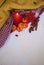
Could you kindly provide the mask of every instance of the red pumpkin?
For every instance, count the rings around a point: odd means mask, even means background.
[[[21,22],[22,18],[22,16],[20,12],[14,12],[13,15],[14,22],[16,25]]]

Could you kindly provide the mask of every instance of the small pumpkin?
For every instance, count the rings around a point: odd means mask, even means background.
[[[28,26],[28,23],[24,23],[23,26],[25,28],[29,27]]]
[[[19,23],[18,26],[19,28],[23,28],[23,23]]]
[[[12,27],[12,31],[16,30],[16,25],[13,24]]]
[[[20,32],[21,30],[21,28],[17,27],[17,31]]]
[[[22,20],[23,23],[28,23],[28,22],[24,17]]]

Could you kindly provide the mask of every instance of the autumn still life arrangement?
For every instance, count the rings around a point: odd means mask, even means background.
[[[28,27],[28,24],[30,24],[30,27],[29,27],[29,33],[31,33],[32,31],[37,30],[37,27],[38,27],[39,17],[40,17],[40,15],[44,12],[44,6],[43,6],[44,4],[43,3],[44,3],[44,0],[43,1],[41,0],[40,2],[42,1],[42,3],[40,3],[40,6],[37,3],[39,1],[37,0],[37,2],[36,2],[33,0],[33,3],[34,5],[33,6],[30,4],[32,2],[29,0],[29,3],[28,3],[29,5],[23,5],[26,4],[26,1],[23,4],[22,3],[20,4],[21,1],[23,1],[23,0],[20,1],[19,3],[17,2],[18,0],[15,0],[15,4],[14,3],[12,3],[12,0],[10,1],[9,0],[3,0],[3,3],[1,3],[2,2],[2,0],[0,0],[1,6],[0,6],[0,48],[3,46],[10,33],[14,31],[17,31],[20,32],[23,31],[24,28],[26,29]],[[41,4],[43,4],[42,6]],[[18,36],[17,34],[16,36]],[[13,1],[14,2],[14,0]],[[7,3],[7,2],[9,2]],[[5,5],[7,5],[5,6]],[[27,7],[27,6],[29,6]],[[34,7],[34,6],[36,6]],[[3,19],[1,20],[1,19]],[[5,4],[4,4],[5,3]],[[11,3],[12,3],[12,4]],[[11,5],[11,6],[10,5]],[[37,5],[38,5],[38,6]],[[9,13],[8,13],[9,12]],[[30,24],[31,23],[31,24]]]

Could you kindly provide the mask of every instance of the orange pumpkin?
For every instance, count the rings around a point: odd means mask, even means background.
[[[28,22],[24,17],[22,20],[23,23],[28,23]]]
[[[16,25],[12,25],[12,29],[13,31],[16,30]]]
[[[18,27],[17,26],[17,31],[20,32],[22,30]]]
[[[19,23],[18,26],[19,28],[23,28],[23,23]]]
[[[25,28],[29,27],[28,26],[28,23],[24,23],[23,26]]]

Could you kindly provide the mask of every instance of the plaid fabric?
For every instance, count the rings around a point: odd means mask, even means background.
[[[0,48],[3,46],[7,38],[11,31],[11,29],[13,22],[11,17],[9,17],[7,21],[0,31]]]

